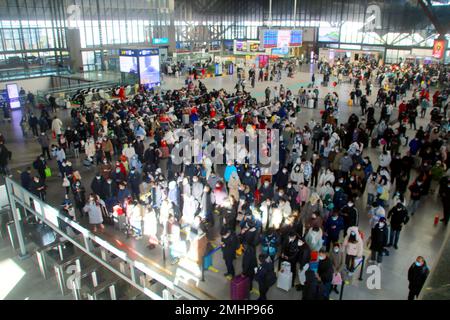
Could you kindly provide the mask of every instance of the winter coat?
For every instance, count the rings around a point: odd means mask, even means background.
[[[329,254],[329,257],[332,263],[333,267],[335,273],[340,273],[343,269],[345,265],[345,258],[344,254],[342,250],[338,250],[340,251],[338,253],[334,252],[333,248],[332,248]]]
[[[317,231],[313,231],[313,229],[309,229],[309,230],[305,237],[305,241],[308,245],[312,251],[318,251],[322,248],[323,242],[323,233],[321,229]]]
[[[331,216],[326,220],[325,225],[325,231],[327,234],[329,240],[336,241],[339,239],[340,232],[345,229],[344,228],[344,221],[342,217],[338,216],[337,220],[333,220]]]
[[[377,223],[373,229],[371,231],[371,235],[370,248],[372,251],[376,251],[381,252],[386,245],[387,245],[388,237],[388,228],[386,224],[381,228],[379,227],[379,223]]]
[[[408,272],[409,290],[418,295],[420,292],[428,276],[430,271],[428,267],[425,265],[418,267],[414,262],[409,269]]]
[[[388,219],[390,219],[391,230],[397,231],[401,231],[402,230],[402,226],[408,222],[409,221],[408,212],[406,208],[402,205],[399,209],[396,205],[389,211],[388,215]]]
[[[89,219],[89,223],[95,225],[104,223],[103,222],[103,218],[101,208],[100,206],[104,206],[106,204],[101,200],[100,199],[98,204],[94,203],[91,202],[86,205],[83,209],[84,212],[88,213]]]
[[[345,238],[342,245],[346,254],[349,255],[358,257],[362,257],[363,253],[364,246],[363,241],[359,232],[358,228],[353,226],[348,228],[346,237]],[[356,235],[356,243],[353,243],[349,241],[350,236],[352,231],[354,231]]]

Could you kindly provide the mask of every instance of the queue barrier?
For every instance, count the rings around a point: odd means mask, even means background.
[[[218,270],[217,269],[213,267],[212,260],[213,262],[212,258],[213,254],[222,249],[222,248],[219,244],[219,246],[215,248],[203,256],[201,264],[201,272],[202,276],[201,280],[205,282],[204,275],[205,270],[209,270],[214,272],[218,272]]]
[[[366,258],[363,254],[362,259],[355,268],[355,272],[360,266],[360,271],[358,279],[360,281],[364,280],[363,279],[363,273],[365,264],[365,260]],[[343,295],[344,289],[346,284],[344,283],[347,282],[343,278],[340,291],[339,300],[343,300]]]

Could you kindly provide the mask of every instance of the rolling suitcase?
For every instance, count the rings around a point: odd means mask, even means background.
[[[231,300],[245,300],[249,298],[249,278],[245,276],[241,275],[239,275],[232,279],[231,283],[230,292]]]

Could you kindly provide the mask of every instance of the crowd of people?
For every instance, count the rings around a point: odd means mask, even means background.
[[[261,104],[240,86],[234,94],[225,90],[208,90],[204,84],[191,81],[183,88],[159,93],[141,87],[135,96],[72,108],[68,124],[43,109],[38,120],[34,111],[28,115],[28,123],[42,150],[31,166],[22,171],[20,179],[24,188],[46,201],[46,181],[52,174],[47,161],[56,161],[64,195],[62,211],[77,222],[87,216],[94,231],[104,228],[104,223],[117,224],[121,230],[139,239],[145,236],[150,250],[164,243],[168,245],[172,263],[176,263],[188,253],[193,243],[203,236],[220,243],[226,267],[225,276],[231,279],[237,275],[234,260],[241,254],[241,273],[248,278],[251,292],[253,280],[258,283],[260,299],[266,299],[267,290],[275,283],[273,276],[274,266],[289,263],[292,274],[290,286],[303,291],[302,299],[327,300],[332,292],[338,293],[338,286],[360,268],[365,245],[371,252],[369,263],[381,263],[391,247],[399,249],[401,231],[420,206],[423,198],[438,193],[443,206],[442,223],[448,225],[450,180],[446,174],[449,164],[448,129],[446,125],[449,87],[441,86],[431,98],[429,76],[436,71],[414,67],[378,66],[369,61],[360,61],[354,65],[335,67],[321,63],[319,70],[339,77],[341,71],[354,87],[350,95],[354,106],[361,106],[361,114],[354,110],[346,121],[338,123],[338,96],[336,92],[325,95],[323,107],[319,105],[317,87],[301,88],[297,94],[285,89],[266,90],[266,100]],[[280,138],[277,174],[268,175],[264,165],[249,163],[249,150],[244,150],[245,162],[224,159],[224,164],[215,163],[202,152],[212,145],[221,150],[216,143],[193,140],[193,144],[201,145],[200,153],[177,165],[171,152],[182,142],[174,136],[174,128],[191,129],[196,121],[202,121],[203,132],[209,129],[230,129],[252,136],[259,129],[279,130]],[[429,272],[424,258],[419,257],[409,270],[410,300],[418,294]],[[321,119],[309,121],[300,128],[295,118],[310,101],[312,108],[321,108]],[[416,130],[415,117],[409,115],[427,103],[424,114],[432,116],[429,124]],[[381,81],[375,105],[368,103],[373,77],[382,78],[388,70],[397,70]],[[68,160],[70,155],[88,168],[95,170],[93,181],[83,180],[80,171]],[[10,154],[0,138],[0,167],[4,171]],[[359,227],[361,216],[370,218],[371,232],[365,235]],[[436,66],[440,71],[438,83],[448,83],[448,71]],[[366,209],[360,212],[355,203],[367,193]],[[417,131],[410,138],[406,133],[407,122]],[[269,154],[273,143],[269,137],[264,143]],[[376,161],[369,154],[371,147],[380,155]],[[375,119],[377,104],[381,110],[379,119]]]

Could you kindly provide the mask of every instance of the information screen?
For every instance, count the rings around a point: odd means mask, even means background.
[[[10,108],[13,109],[17,109],[21,107],[19,96],[19,92],[18,85],[16,84],[7,84],[7,90]]]
[[[137,59],[136,57],[126,56],[121,56],[119,57],[120,61],[120,71],[122,72],[129,73],[133,73],[137,74],[138,70]]]
[[[290,47],[297,47],[302,45],[302,40],[303,30],[277,29],[263,29],[260,34],[261,48],[272,48],[279,47],[277,48]]]
[[[139,57],[140,79],[141,84],[148,84],[152,86],[160,84],[160,60],[159,55],[152,55],[150,56]]]
[[[264,48],[270,48],[277,47],[278,31],[279,30],[263,30],[263,38],[262,43]]]
[[[325,42],[338,42],[339,40],[339,28],[325,27],[321,27],[319,28],[318,41]]]

